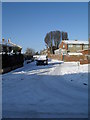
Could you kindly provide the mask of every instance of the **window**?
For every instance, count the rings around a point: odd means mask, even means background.
[[[73,45],[68,45],[68,47],[73,47]]]
[[[86,48],[88,48],[88,45],[83,46]]]
[[[80,47],[80,45],[76,45],[76,47]]]
[[[63,45],[63,48],[65,48],[65,45]]]

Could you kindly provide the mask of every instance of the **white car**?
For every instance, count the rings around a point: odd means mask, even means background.
[[[48,56],[46,55],[39,55],[37,59],[36,60],[36,65],[48,65]]]

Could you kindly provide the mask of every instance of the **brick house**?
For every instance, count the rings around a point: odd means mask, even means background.
[[[89,43],[87,42],[89,41],[83,41],[73,40],[75,41],[69,40],[63,40],[59,46],[59,48],[63,49],[64,50],[68,52],[66,53],[71,52],[77,52],[81,50],[88,50]]]
[[[58,58],[58,56],[60,60],[67,61],[67,62],[74,61],[79,61],[80,63],[81,64],[90,63],[90,55],[89,42],[87,41],[81,41],[73,40],[75,41],[69,40],[63,40],[59,46],[59,49],[55,50],[55,53],[54,58]]]

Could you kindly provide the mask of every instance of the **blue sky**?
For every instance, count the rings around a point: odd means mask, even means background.
[[[88,19],[88,27],[89,39],[90,37],[90,21],[89,23],[90,19],[90,3],[89,1],[88,8],[88,14],[89,12]]]
[[[53,31],[56,30],[64,31],[68,32],[69,38],[70,39],[88,40],[88,3],[79,2],[73,3],[75,2],[69,3],[71,2],[65,3],[67,2],[53,3],[54,2],[48,3],[43,3],[37,2],[39,3],[23,2],[18,3],[20,2],[11,3],[7,2],[8,3],[3,3],[2,8],[2,37],[4,37],[6,39],[11,38],[12,42],[13,42],[22,46],[23,47],[23,51],[25,51],[27,47],[29,47],[34,49],[37,51],[44,49],[45,47],[44,39],[47,32]]]

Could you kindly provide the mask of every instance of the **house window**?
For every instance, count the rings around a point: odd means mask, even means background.
[[[63,48],[65,48],[65,45],[63,45]]]
[[[73,47],[73,45],[68,45],[68,47]]]
[[[76,45],[76,47],[80,47],[80,45]]]
[[[88,48],[88,45],[85,45],[85,48]]]

